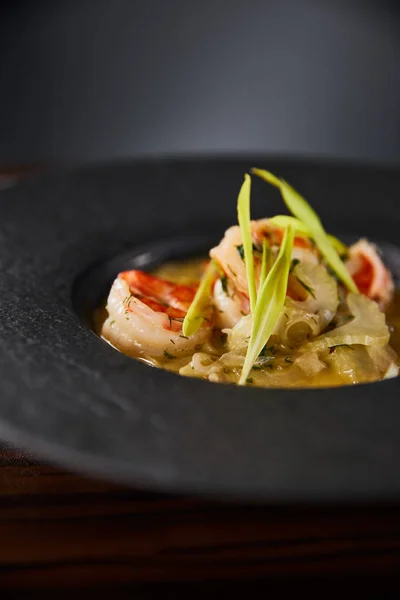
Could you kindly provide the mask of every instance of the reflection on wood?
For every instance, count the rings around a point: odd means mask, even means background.
[[[213,501],[138,492],[108,483],[97,481],[42,464],[22,453],[3,448],[0,455],[0,589],[64,588],[68,587],[152,582],[195,581],[216,581],[232,578],[245,580],[271,576],[289,576],[394,574],[400,571],[400,509],[396,507],[288,507],[235,505]]]

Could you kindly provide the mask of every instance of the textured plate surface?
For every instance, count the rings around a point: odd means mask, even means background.
[[[1,193],[0,245],[1,279],[0,320],[0,436],[66,465],[152,489],[220,494],[226,496],[276,501],[313,501],[388,500],[400,498],[400,380],[337,389],[304,391],[243,389],[184,378],[145,366],[113,350],[86,327],[81,315],[98,300],[112,274],[112,267],[135,260],[148,265],[165,258],[206,249],[206,239],[219,235],[236,220],[236,197],[244,172],[255,165],[271,169],[301,190],[319,212],[331,232],[351,236],[364,235],[387,242],[391,261],[396,263],[400,213],[400,174],[399,170],[257,157],[240,160],[161,160],[100,166],[54,173]],[[283,211],[277,192],[261,182],[254,181],[254,217]]]

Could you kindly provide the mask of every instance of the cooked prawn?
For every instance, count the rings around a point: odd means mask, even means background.
[[[249,313],[250,306],[248,297],[244,294],[236,290],[231,280],[226,278],[224,279],[219,279],[215,282],[213,294],[213,298],[217,309],[216,320],[216,326],[221,329],[230,328],[234,327],[241,318]]]
[[[210,256],[215,259],[225,274],[232,282],[237,290],[248,296],[248,289],[245,265],[243,258],[242,243],[242,236],[239,226],[232,226],[226,231],[224,236],[219,245],[214,248],[210,251]],[[255,264],[256,278],[259,276],[263,239],[266,238],[273,253],[277,254],[283,238],[283,230],[275,225],[270,224],[269,219],[260,219],[262,220],[252,222],[252,232],[253,244],[256,251],[254,256]],[[311,241],[303,236],[296,236],[292,256],[302,261],[314,264],[318,264],[318,253],[315,247]]]
[[[349,247],[349,257],[346,262],[346,266],[353,278],[360,292],[378,303],[382,311],[391,302],[394,292],[394,285],[392,277],[379,255],[375,245],[362,238],[359,242]]]
[[[197,333],[189,338],[182,335],[182,323],[196,292],[196,287],[179,285],[137,270],[121,272],[113,283],[107,302],[107,309],[109,316],[104,323],[102,333],[113,345],[122,350],[127,351],[135,355],[148,355],[152,357],[174,357],[192,353],[196,347],[205,343],[211,334],[212,318],[212,309],[211,304],[206,316],[207,318]]]

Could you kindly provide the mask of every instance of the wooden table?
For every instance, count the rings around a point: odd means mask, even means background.
[[[377,507],[247,506],[197,499],[139,492],[109,483],[97,481],[48,465],[28,454],[3,445],[0,450],[0,590],[53,590],[96,589],[116,586],[122,591],[127,585],[142,590],[145,583],[167,590],[177,589],[176,582],[187,582],[181,589],[186,598],[191,582],[198,582],[189,595],[231,584],[236,590],[243,586],[268,584],[268,589],[282,590],[307,585],[308,590],[320,585],[327,593],[344,584],[336,576],[347,576],[360,587],[381,589],[397,582],[397,575],[400,571],[400,506]]]
[[[0,443],[0,596],[16,598],[26,591],[31,599],[35,589],[40,598],[71,597],[71,593],[84,589],[86,594],[107,590],[115,597],[138,598],[187,598],[222,597],[236,593],[251,598],[263,593],[285,595],[305,590],[308,596],[328,598],[343,596],[349,585],[357,585],[358,597],[386,597],[393,588],[393,597],[398,597],[400,566],[400,506],[327,507],[299,506],[246,506],[193,498],[139,492],[106,482],[96,481],[48,464],[27,453]],[[0,171],[0,184],[11,185],[22,172],[20,168],[6,175]]]

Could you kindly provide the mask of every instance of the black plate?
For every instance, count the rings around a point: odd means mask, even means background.
[[[398,251],[400,170],[250,157],[242,160],[157,160],[131,164],[108,165],[56,173],[1,193],[0,246],[1,276],[0,363],[0,436],[67,465],[151,489],[219,494],[270,501],[325,500],[391,500],[400,498],[400,379],[374,384],[336,389],[299,391],[252,389],[218,385],[152,369],[122,355],[95,336],[85,324],[86,315],[99,300],[120,266],[141,265],[148,267],[168,258],[201,252],[236,220],[236,199],[243,173],[255,164],[278,173],[303,192],[320,213],[330,231],[352,237],[364,235],[386,243],[387,255],[398,270]],[[261,182],[254,181],[253,212],[255,217],[282,212],[282,204],[276,191]]]

